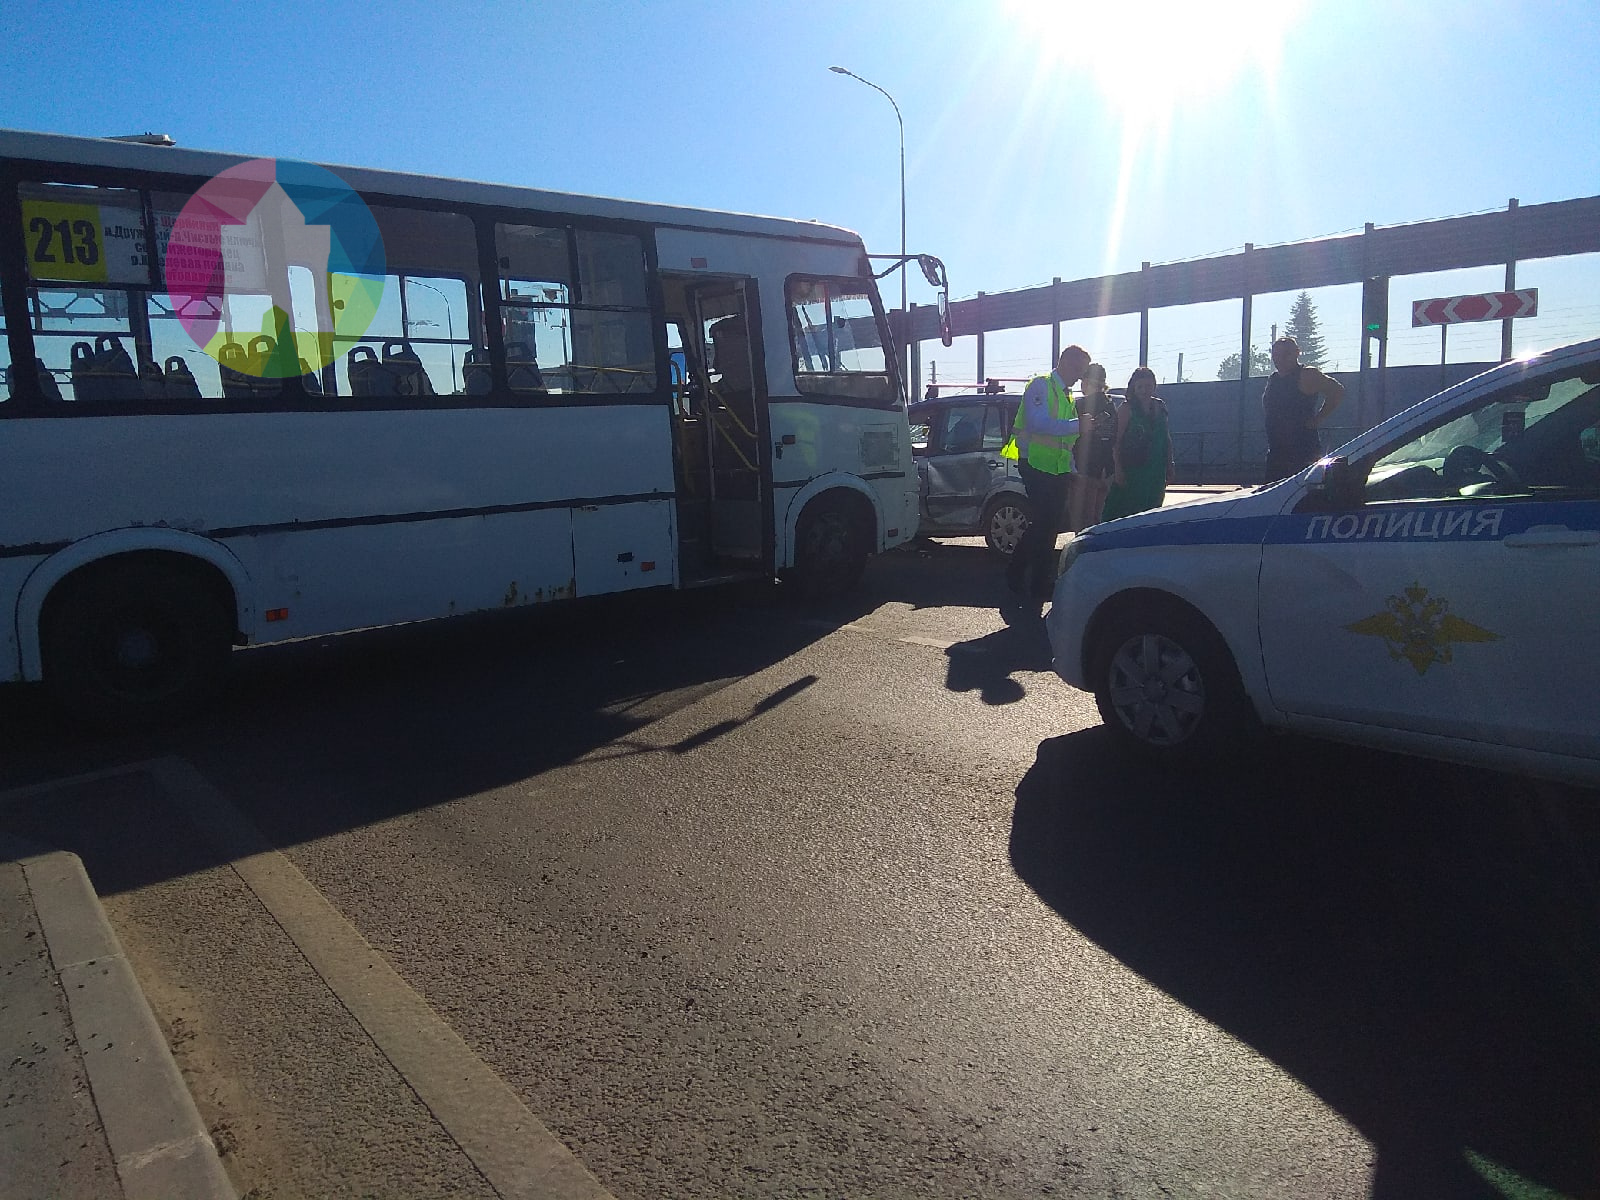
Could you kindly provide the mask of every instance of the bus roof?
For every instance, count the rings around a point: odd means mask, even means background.
[[[358,192],[556,212],[661,225],[860,245],[860,236],[845,228],[816,222],[633,201],[434,176],[321,163]],[[122,140],[0,129],[0,158],[209,177],[256,156],[162,146]]]

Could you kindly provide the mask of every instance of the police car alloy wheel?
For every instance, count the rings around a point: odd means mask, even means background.
[[[1000,556],[1009,558],[1015,551],[1031,519],[1026,503],[1019,497],[1003,496],[991,504],[984,522],[984,535],[989,548]]]
[[[1167,612],[1132,613],[1116,621],[1101,644],[1103,648],[1094,694],[1104,723],[1123,743],[1145,754],[1175,758],[1210,753],[1250,729],[1247,702],[1227,648],[1216,633],[1200,618],[1176,610]]]

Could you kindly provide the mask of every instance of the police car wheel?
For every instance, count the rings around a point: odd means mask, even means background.
[[[1233,660],[1220,636],[1199,617],[1177,610],[1133,613],[1117,622],[1103,641],[1095,697],[1104,723],[1120,741],[1144,754],[1176,759],[1213,753],[1249,729],[1248,708]]]
[[[1031,519],[1031,513],[1025,500],[1019,496],[1005,495],[994,500],[986,511],[983,523],[984,538],[991,551],[1002,558],[1009,558],[1015,551]]]

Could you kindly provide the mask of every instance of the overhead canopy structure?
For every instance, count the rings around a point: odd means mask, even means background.
[[[950,303],[953,334],[959,336],[1162,308],[1416,274],[1600,251],[1600,196],[1525,206],[1513,201],[1507,210],[1382,227],[1368,224],[1363,232],[1258,248],[1189,261],[1145,266],[1142,270],[978,296]],[[938,315],[932,308],[914,307],[909,314],[909,342],[939,337]]]

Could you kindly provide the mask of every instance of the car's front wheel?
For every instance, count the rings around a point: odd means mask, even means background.
[[[1025,498],[1013,494],[1003,494],[990,502],[985,512],[983,527],[986,543],[991,551],[1002,558],[1009,558],[1015,551],[1031,519],[1031,512]]]
[[[1114,618],[1099,640],[1094,677],[1096,702],[1105,725],[1124,746],[1152,758],[1179,760],[1212,755],[1255,732],[1256,722],[1231,654],[1217,631],[1196,613],[1178,606],[1142,604]]]

